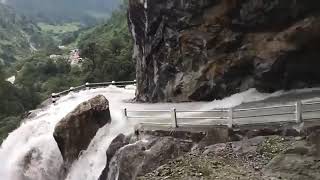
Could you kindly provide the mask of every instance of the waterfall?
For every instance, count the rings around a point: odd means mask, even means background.
[[[129,109],[169,109],[174,107],[181,110],[207,110],[219,107],[230,107],[238,105],[246,101],[250,101],[261,100],[270,96],[269,94],[263,94],[259,93],[255,90],[251,90],[237,94],[223,100],[208,102],[178,103],[165,103],[149,104],[129,103],[130,99],[134,98],[135,92],[135,88],[120,88],[109,86],[111,87],[95,89],[81,91],[77,93],[71,93],[59,99],[55,105],[52,104],[42,109],[37,110],[35,116],[29,119],[24,120],[20,127],[13,131],[3,143],[0,149],[0,174],[1,180],[61,180],[60,174],[63,161],[56,143],[53,138],[53,134],[55,126],[61,119],[74,109],[81,103],[100,94],[104,95],[109,101],[112,123],[101,128],[93,139],[88,147],[73,164],[65,180],[97,180],[101,173],[105,165],[106,159],[106,151],[111,141],[120,133],[128,134],[132,132],[134,125],[139,122],[128,121],[123,119],[121,110],[125,107]]]
[[[12,84],[16,83],[15,82],[16,77],[14,76],[12,76],[6,79],[6,81],[10,82]]]
[[[117,119],[117,111],[112,111],[122,104],[126,104],[121,100],[134,98],[134,90],[119,89],[114,87],[110,87],[108,88],[94,89],[68,95],[60,99],[56,104],[37,111],[36,116],[30,119],[25,120],[21,126],[9,135],[9,136],[3,143],[0,150],[0,159],[1,163],[0,170],[0,177],[4,180],[18,180],[23,179],[40,180],[49,177],[53,180],[61,180],[54,174],[59,174],[62,163],[62,158],[53,137],[53,134],[55,126],[61,119],[74,109],[82,102],[94,97],[99,94],[102,94],[106,96],[110,102],[110,106],[112,114],[113,118]],[[27,156],[30,160],[26,159]],[[23,178],[24,175],[27,178]]]

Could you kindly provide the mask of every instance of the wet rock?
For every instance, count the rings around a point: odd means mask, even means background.
[[[71,165],[73,161],[77,159],[81,151],[86,150],[92,139],[95,135],[98,129],[111,122],[108,100],[102,95],[99,95],[87,101],[80,104],[76,109],[71,112],[65,117],[56,125],[55,130],[53,136],[57,143],[65,163],[66,169]]]
[[[107,180],[108,175],[109,171],[109,166],[110,162],[114,155],[120,148],[124,147],[124,146],[129,144],[129,138],[122,134],[119,134],[111,143],[108,148],[106,154],[107,160],[106,165],[102,173],[99,178],[99,180]]]
[[[42,152],[40,149],[36,148],[31,148],[23,157],[19,162],[11,179],[19,179],[28,180],[39,179],[54,180],[58,180],[63,179],[64,174],[63,173],[63,164],[61,156],[57,151],[50,152],[47,154]],[[46,160],[50,155],[51,160]],[[45,170],[44,171],[43,167],[46,166]]]
[[[288,89],[318,86],[320,82],[319,60],[320,21],[319,14],[320,2],[316,0],[302,1],[282,0],[247,0],[243,1],[229,0],[210,1],[178,0],[130,0],[128,12],[130,29],[133,35],[135,50],[134,57],[137,63],[137,99],[141,101],[189,101],[218,99],[253,87],[265,92],[271,92],[281,89]]]
[[[192,144],[190,142],[186,142],[170,137],[150,137],[148,138],[126,146],[117,151],[110,163],[110,168],[108,176],[108,180],[123,179],[129,180],[134,179],[139,175],[143,175],[155,169],[169,160],[177,157],[187,152],[191,149]]]

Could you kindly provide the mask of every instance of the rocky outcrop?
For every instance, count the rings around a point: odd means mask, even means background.
[[[235,179],[254,180],[252,179],[267,180],[278,180],[283,179],[302,180],[310,180],[319,179],[319,169],[320,165],[319,156],[317,156],[313,149],[314,144],[305,140],[301,137],[261,136],[248,139],[244,139],[241,141],[222,143],[208,146],[201,150],[194,148],[191,152],[186,154],[159,167],[153,171],[137,178],[139,180],[183,179],[192,179],[196,180],[207,179],[219,179],[224,180]]]
[[[92,139],[95,135],[98,129],[111,122],[111,119],[109,109],[109,104],[107,99],[103,96],[99,95],[79,105],[75,110],[70,113],[65,117],[56,125],[54,133],[54,138],[56,141],[60,150],[67,169],[70,166],[72,162],[78,158],[79,154],[82,150],[86,150]]]
[[[205,132],[191,133],[185,132],[149,131],[145,131],[135,134],[139,136],[125,136],[121,134],[116,137],[112,142],[107,151],[107,165],[99,180],[129,179],[150,180],[173,179],[259,179],[267,180],[274,179],[319,179],[319,174],[318,170],[320,166],[319,145],[319,138],[320,134],[319,127],[309,127],[299,132],[301,133],[293,132],[287,128],[271,130],[273,129],[233,131],[222,128],[215,128]]]
[[[119,149],[115,154],[112,159],[110,163],[109,169],[108,180],[123,179],[128,180],[135,179],[137,176],[145,174],[153,170],[172,159],[176,158],[181,155],[189,151],[192,147],[192,143],[170,137],[149,137],[137,142],[127,145]]]
[[[280,148],[285,142],[279,137],[256,137],[254,138],[236,142],[221,143],[208,146],[205,148],[198,151],[196,147],[190,152],[158,168],[154,171],[143,176],[136,178],[139,180],[149,180],[172,179],[192,179],[196,180],[207,179],[205,180],[217,179],[221,180],[238,179],[250,180],[257,179],[263,179],[260,170],[270,159],[266,154],[270,152],[279,153],[282,149],[277,147],[279,143]],[[277,146],[269,149],[264,149],[266,142],[276,142]]]
[[[109,171],[109,165],[111,160],[117,151],[121,148],[129,144],[129,138],[122,134],[120,134],[114,139],[113,139],[107,150],[106,154],[107,160],[106,165],[99,178],[99,180],[107,180],[108,175]]]
[[[221,142],[227,142],[229,138],[228,128],[214,128],[206,132],[199,132],[171,131],[163,131],[159,130],[155,131],[144,131],[135,134],[138,136],[130,136],[126,137],[120,133],[111,143],[107,151],[107,162],[105,168],[100,176],[99,180],[106,180],[123,179],[130,180],[150,172],[163,164],[184,154],[190,151],[195,143],[202,147],[208,144],[213,144]]]
[[[265,92],[271,92],[281,89],[286,89],[310,87],[319,85],[320,81],[319,41],[320,37],[320,2],[316,0],[301,1],[287,0],[186,0],[130,0],[128,12],[129,23],[135,44],[135,49],[134,57],[136,61],[137,79],[137,100],[144,101],[191,101],[219,99],[231,94],[246,90],[250,88],[255,88]]]

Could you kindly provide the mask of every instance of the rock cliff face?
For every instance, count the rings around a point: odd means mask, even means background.
[[[270,92],[282,89],[300,88],[317,86],[320,82],[319,42],[320,38],[320,1],[316,0],[303,1],[299,0],[130,0],[128,12],[129,23],[135,44],[135,50],[134,57],[137,63],[137,100],[144,101],[191,101],[219,99],[231,94],[246,90],[253,87],[265,92]]]

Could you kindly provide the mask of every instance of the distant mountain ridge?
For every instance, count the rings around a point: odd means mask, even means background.
[[[5,6],[7,5],[0,4],[0,63],[5,64],[9,64],[21,58],[25,57],[29,54],[36,49],[44,46],[44,43],[50,42],[50,39],[46,39],[47,37],[42,34],[38,26],[29,19],[27,17],[16,14],[12,8]]]
[[[36,21],[55,23],[59,23],[75,21],[79,21],[85,24],[89,24],[95,21],[101,17],[105,17],[109,15],[114,9],[118,7],[122,0],[27,0],[6,0],[6,4],[16,9],[17,12],[22,13],[33,18]]]

